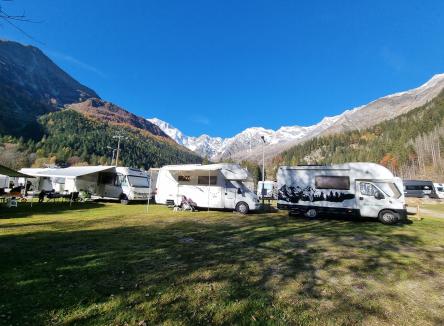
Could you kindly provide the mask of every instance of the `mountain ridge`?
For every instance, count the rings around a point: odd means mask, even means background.
[[[91,97],[100,97],[97,93],[77,81],[59,67],[39,49],[33,46],[25,45],[12,41],[0,40],[0,134],[8,134],[19,137],[32,138],[36,139],[41,137],[42,132],[37,121],[37,117],[61,108],[66,104],[71,103]]]
[[[226,138],[203,135],[197,137],[187,136],[170,124],[157,118],[147,119],[157,125],[167,134],[177,142],[203,156],[213,160],[233,159],[238,161],[246,159],[258,162],[262,156],[262,143],[261,136],[265,136],[266,144],[264,148],[265,156],[268,161],[280,153],[293,146],[316,137],[358,129],[367,128],[387,120],[392,119],[415,108],[423,105],[438,95],[444,87],[444,74],[437,74],[419,87],[405,91],[387,95],[360,106],[346,110],[338,115],[325,117],[319,122],[311,126],[282,126],[276,130],[259,127],[250,127],[231,137]]]

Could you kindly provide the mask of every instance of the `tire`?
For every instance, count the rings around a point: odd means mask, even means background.
[[[120,203],[123,205],[128,205],[129,202],[127,196],[124,194],[123,193],[120,197]]]
[[[400,220],[400,215],[396,212],[389,210],[383,210],[379,213],[378,217],[379,221],[384,224],[388,225],[392,225],[398,223]]]
[[[316,210],[312,208],[312,209],[307,210],[307,211],[304,215],[309,218],[315,218],[319,215],[318,214]]]
[[[237,212],[244,215],[248,213],[249,211],[249,207],[247,203],[243,202],[239,202],[236,206],[235,209]]]

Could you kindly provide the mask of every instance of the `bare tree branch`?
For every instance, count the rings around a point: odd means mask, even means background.
[[[17,22],[36,23],[41,23],[41,21],[36,21],[29,19],[26,15],[24,11],[21,15],[13,15],[8,13],[3,7],[1,3],[0,4],[0,20],[2,20],[15,29],[27,37],[41,44],[43,44],[43,43],[37,40],[32,36],[15,23]],[[0,0],[0,1],[5,2],[11,2],[14,0]]]

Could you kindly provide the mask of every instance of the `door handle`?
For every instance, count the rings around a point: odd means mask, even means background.
[[[359,200],[364,200],[364,198],[363,197],[359,197]]]

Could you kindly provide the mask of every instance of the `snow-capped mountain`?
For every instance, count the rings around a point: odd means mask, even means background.
[[[220,137],[212,137],[205,134],[197,137],[188,136],[184,135],[181,131],[170,124],[157,118],[147,119],[147,120],[161,128],[167,135],[179,144],[182,145],[204,157],[213,158],[218,155],[221,148],[223,148],[225,143],[227,139],[224,139]]]
[[[383,97],[364,105],[345,111],[339,115],[325,118],[317,124],[310,126],[284,126],[276,130],[255,127],[249,128],[230,138],[212,137],[205,134],[197,137],[186,136],[179,130],[168,123],[156,118],[148,120],[159,127],[169,136],[177,142],[204,157],[214,160],[229,158],[237,160],[248,159],[258,161],[262,154],[262,136],[266,139],[265,156],[269,159],[294,145],[318,136],[370,127],[383,121],[394,118],[424,104],[438,95],[444,89],[444,74],[439,74],[432,77],[429,81],[417,88]]]
[[[262,144],[262,135],[268,145],[272,145],[281,142],[287,142],[291,140],[296,140],[305,136],[318,125],[307,127],[301,127],[297,126],[289,127],[283,127],[275,131],[271,129],[267,129],[260,127],[254,127],[248,128],[231,138],[212,137],[205,134],[198,137],[186,136],[181,131],[170,124],[157,118],[148,119],[146,120],[160,127],[165,133],[179,144],[184,146],[204,157],[214,160],[222,158],[227,158],[236,157],[238,152],[245,151],[251,151]]]

